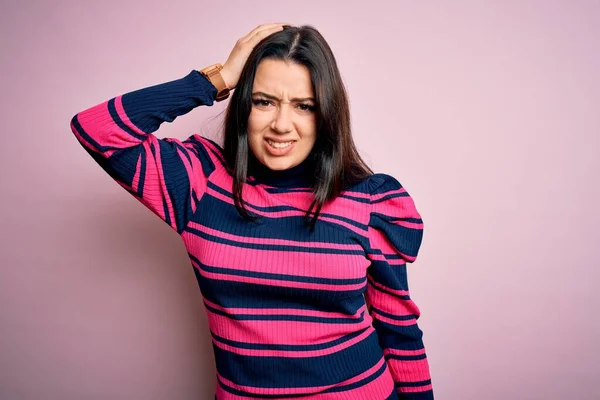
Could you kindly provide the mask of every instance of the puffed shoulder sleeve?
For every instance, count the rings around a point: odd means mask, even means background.
[[[368,255],[371,263],[367,271],[368,284],[365,298],[389,368],[395,383],[399,399],[434,399],[429,366],[422,338],[423,334],[416,322],[420,315],[420,310],[410,297],[406,265],[416,260],[423,239],[423,222],[413,200],[403,186],[394,178],[388,175],[376,174],[371,177],[369,182],[370,204],[370,218],[368,231],[369,243]]]

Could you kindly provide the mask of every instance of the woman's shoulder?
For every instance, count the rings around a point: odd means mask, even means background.
[[[399,190],[403,188],[399,181],[394,176],[384,173],[374,173],[355,183],[348,188],[347,192],[359,193],[370,199],[375,196],[389,192]]]

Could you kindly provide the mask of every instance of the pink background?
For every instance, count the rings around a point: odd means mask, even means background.
[[[68,127],[74,113],[122,93],[185,76],[190,70],[225,60],[237,39],[262,22],[313,24],[333,47],[350,95],[354,134],[361,152],[375,170],[395,175],[413,196],[426,224],[420,259],[410,268],[411,293],[419,306],[437,399],[600,399],[600,323],[598,318],[600,265],[599,221],[600,79],[600,3],[596,1],[408,1],[330,2],[305,0],[300,2],[110,1],[3,1],[0,10],[2,141],[0,149],[2,191],[0,261],[0,399],[211,399],[214,387],[213,356],[201,298],[183,245],[173,231],[109,178],[80,147]],[[224,103],[195,110],[160,129],[157,135],[184,138],[197,131],[216,138]]]

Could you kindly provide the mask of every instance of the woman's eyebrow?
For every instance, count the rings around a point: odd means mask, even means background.
[[[262,92],[256,92],[252,93],[253,96],[258,95],[260,95],[272,100],[276,100],[278,101],[282,100],[280,99],[275,96]],[[311,97],[306,97],[304,98],[292,98],[291,101],[307,101],[307,100],[315,102],[315,99]]]

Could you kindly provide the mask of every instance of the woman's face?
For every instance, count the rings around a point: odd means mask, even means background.
[[[283,170],[291,168],[299,164],[307,158],[316,141],[316,104],[309,70],[304,66],[279,60],[266,59],[260,62],[256,72],[252,90],[252,106],[248,121],[248,138],[249,146],[256,158],[264,165],[273,170]]]

